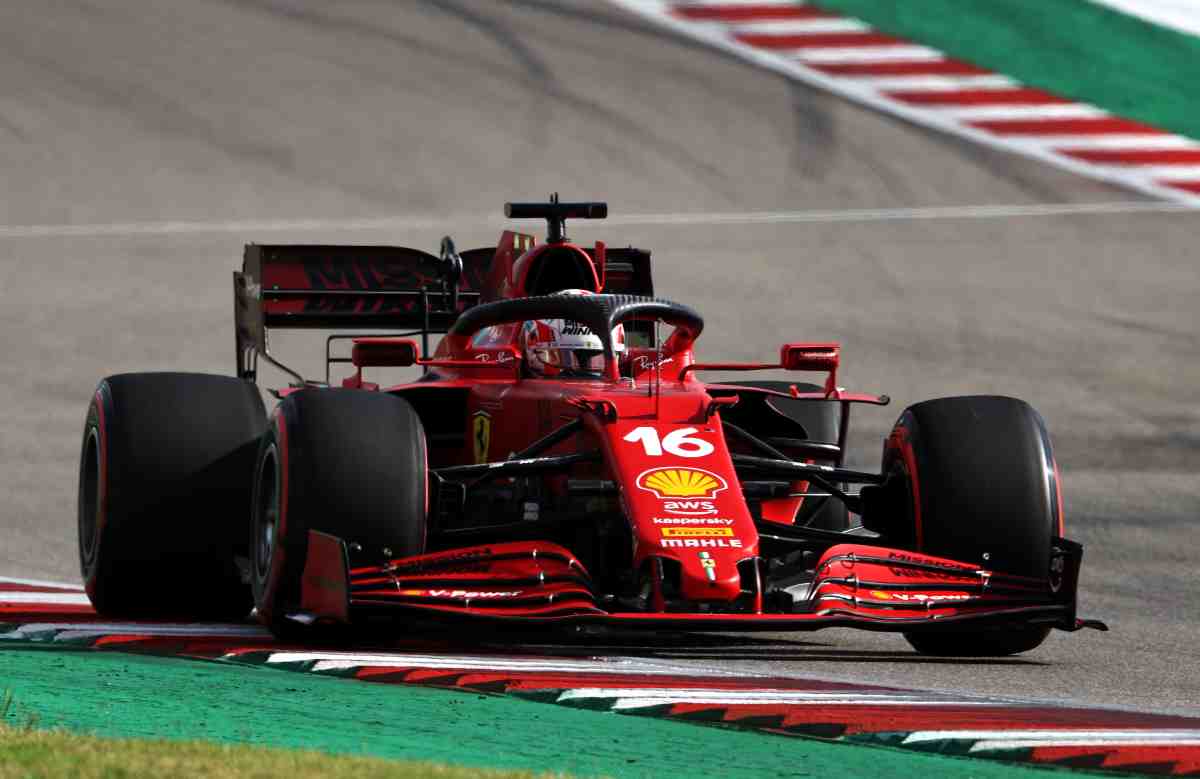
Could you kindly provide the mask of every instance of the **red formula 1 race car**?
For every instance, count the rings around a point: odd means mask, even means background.
[[[447,238],[438,257],[415,249],[376,246],[250,245],[235,279],[237,377],[162,373],[116,375],[101,382],[89,409],[82,447],[79,493],[80,552],[87,593],[102,615],[241,619],[252,609],[278,635],[294,637],[326,625],[436,617],[545,625],[590,623],[688,630],[803,630],[839,626],[903,632],[918,651],[932,654],[1005,655],[1036,648],[1052,628],[1103,627],[1075,617],[1081,546],[1065,539],[1057,472],[1043,420],[1027,403],[1007,397],[953,397],[922,402],[905,410],[885,443],[881,473],[843,467],[851,404],[885,404],[888,398],[846,392],[836,384],[840,347],[831,343],[784,343],[776,363],[736,364],[698,362],[693,349],[705,323],[693,308],[653,296],[648,251],[577,246],[563,235],[566,219],[604,217],[603,203],[560,203],[508,204],[508,217],[547,219],[548,240],[506,231],[497,246],[458,253]],[[268,350],[269,329],[327,329],[325,381],[307,381]],[[703,382],[700,374],[764,369],[823,373],[821,385],[784,381]],[[255,381],[263,363],[293,378],[268,416]],[[384,389],[368,379],[378,367],[420,366],[417,380]],[[332,367],[352,375],[331,384]],[[429,334],[445,333],[431,353]]]

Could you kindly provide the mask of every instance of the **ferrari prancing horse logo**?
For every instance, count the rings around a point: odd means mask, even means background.
[[[474,457],[476,465],[488,462],[491,430],[491,418],[489,413],[481,410],[474,413],[472,420],[472,433]]]

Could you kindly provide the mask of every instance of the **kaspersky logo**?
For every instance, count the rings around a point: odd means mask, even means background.
[[[719,475],[706,470],[688,467],[661,467],[645,471],[636,480],[636,485],[663,501],[662,508],[664,512],[687,516],[711,515],[718,512],[713,498],[728,486],[726,480]]]

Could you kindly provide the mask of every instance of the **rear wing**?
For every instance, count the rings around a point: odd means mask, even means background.
[[[491,297],[494,280],[496,246],[457,252],[449,239],[444,239],[440,257],[417,249],[387,246],[307,245],[245,245],[242,270],[234,272],[234,294],[237,376],[255,382],[259,357],[303,383],[305,379],[275,359],[269,350],[269,330],[303,328],[327,330],[380,329],[424,336],[447,331],[462,312]],[[605,292],[652,296],[649,252],[637,248],[607,249]],[[513,234],[506,233],[502,242],[514,257]]]
[[[294,376],[293,372],[278,364],[268,351],[268,331],[273,328],[310,328],[332,330],[351,328],[381,328],[391,330],[445,331],[463,310],[479,302],[479,291],[491,263],[491,252],[472,251],[462,258],[445,242],[441,258],[416,249],[385,246],[294,245],[246,245],[241,272],[234,271],[235,325],[238,376],[254,381],[259,355]]]

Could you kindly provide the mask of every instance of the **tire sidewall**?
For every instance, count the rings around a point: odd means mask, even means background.
[[[1051,551],[1054,537],[1062,534],[1062,512],[1058,473],[1044,420],[1027,404],[1007,397],[971,397],[932,400],[904,410],[885,443],[881,472],[905,488],[908,517],[909,538],[888,539],[919,551],[1045,581],[1052,591],[1055,585]],[[961,490],[945,490],[933,474],[940,474],[943,481],[953,458],[935,450],[923,432],[943,446],[953,426],[946,423],[964,410],[976,410],[980,419],[990,414],[1008,418],[985,435],[964,428],[962,436],[975,436],[974,447],[999,447],[1017,460],[1000,458],[995,480],[1010,478],[1023,485],[1005,523],[987,506],[980,508],[981,518],[972,512],[973,502],[964,499]],[[938,656],[1005,656],[1032,650],[1045,640],[1050,628],[1034,625],[1015,625],[1008,628],[981,628],[904,633],[910,644],[921,653]],[[1015,554],[1009,549],[996,560],[976,559],[974,551],[994,545],[1003,549],[1006,536],[1021,538],[1025,554]],[[970,485],[989,475],[978,459],[964,458],[960,481]],[[981,544],[968,544],[971,550],[955,547],[972,534],[989,537]],[[943,424],[943,430],[922,430],[932,424]],[[1012,431],[1009,441],[999,432],[1004,430]]]
[[[78,505],[78,534],[81,574],[89,599],[102,609],[108,595],[105,585],[107,578],[101,570],[105,560],[105,541],[110,500],[109,490],[110,472],[108,426],[114,421],[111,394],[107,381],[102,381],[94,392],[86,417],[81,446]]]
[[[302,498],[294,493],[303,482],[295,478],[290,448],[288,411],[295,411],[286,401],[276,408],[261,445],[254,475],[252,515],[250,529],[251,579],[255,606],[262,621],[272,625],[279,623],[289,609],[297,608],[299,597],[298,587],[307,550],[307,528],[302,527],[304,513],[290,511]],[[260,545],[264,519],[263,511],[273,507],[264,506],[264,475],[268,469],[274,481],[273,509],[275,514],[274,530],[265,569],[262,565]]]

